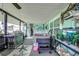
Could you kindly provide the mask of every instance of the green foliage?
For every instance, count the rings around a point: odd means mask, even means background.
[[[74,44],[78,41],[76,40],[79,40],[79,34],[75,33],[77,34],[74,34],[74,37],[72,43],[72,44],[76,45]]]

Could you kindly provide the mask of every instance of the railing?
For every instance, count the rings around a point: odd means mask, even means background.
[[[66,41],[62,41],[57,39],[54,41],[56,42],[55,45],[55,50],[57,50],[57,46],[61,45],[60,46],[61,49],[62,44],[66,49],[67,51],[66,52],[68,52],[71,56],[75,56],[75,55],[79,56],[79,48],[77,46],[70,44],[69,45]],[[72,54],[69,52],[70,50],[73,51],[73,54]],[[60,55],[62,55],[58,53],[58,51],[55,51]],[[65,52],[65,50],[63,51]],[[64,49],[64,48],[63,47],[63,49]],[[64,56],[65,56],[65,55],[64,54]]]

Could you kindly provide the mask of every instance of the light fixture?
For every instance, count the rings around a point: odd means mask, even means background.
[[[18,9],[22,9],[20,5],[16,3],[11,3]]]

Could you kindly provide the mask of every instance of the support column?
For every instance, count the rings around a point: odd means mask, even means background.
[[[4,19],[4,34],[7,35],[7,14],[5,14]]]
[[[30,28],[31,32],[30,36],[33,36],[33,24],[30,24]]]
[[[24,36],[27,37],[27,24],[24,24],[23,26]]]
[[[8,40],[6,36],[8,34],[7,31],[7,14],[5,12],[4,19],[4,24],[3,22],[4,26],[4,34],[5,44],[5,48],[8,48]]]
[[[54,20],[53,22],[53,36],[54,34]]]
[[[25,24],[26,28],[26,38],[27,36],[27,24]]]
[[[21,32],[21,20],[19,23],[19,29]]]
[[[60,21],[60,29],[61,31],[63,29],[63,25],[61,19],[60,19],[59,23]]]
[[[43,23],[43,25],[43,31],[45,28]]]

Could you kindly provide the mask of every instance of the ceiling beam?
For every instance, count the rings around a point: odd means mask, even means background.
[[[0,8],[0,12],[1,11],[14,18],[17,20],[22,22],[25,23],[25,22],[18,18],[11,14],[4,10]]]

